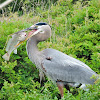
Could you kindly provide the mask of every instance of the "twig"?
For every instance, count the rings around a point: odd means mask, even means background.
[[[8,0],[4,2],[5,3],[0,4],[0,9],[1,9],[13,1],[14,0]]]

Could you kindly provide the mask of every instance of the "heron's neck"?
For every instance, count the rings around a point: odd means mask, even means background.
[[[37,45],[38,44],[37,40],[33,37],[31,38],[27,41],[27,48],[26,46],[27,50],[27,53],[30,59],[33,63],[36,62],[36,61],[38,57],[39,51]]]

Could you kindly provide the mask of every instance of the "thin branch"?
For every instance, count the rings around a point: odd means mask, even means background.
[[[1,9],[13,1],[14,0],[8,0],[4,2],[5,3],[0,4],[0,9]]]

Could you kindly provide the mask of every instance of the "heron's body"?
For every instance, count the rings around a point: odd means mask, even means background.
[[[93,84],[95,80],[90,78],[93,76],[91,75],[96,75],[96,74],[92,69],[82,62],[61,52],[57,50],[48,48],[43,50],[44,51],[38,51],[37,44],[38,43],[34,37],[30,38],[27,42],[27,52],[29,57],[34,64],[36,64],[37,68],[38,68],[46,74],[54,81],[61,81],[65,83],[78,83],[89,84]]]
[[[29,38],[27,42],[27,52],[30,59],[42,73],[46,73],[44,74],[52,80],[52,81],[56,82],[60,92],[60,93],[63,98],[63,85],[66,84],[73,86],[76,86],[73,84],[83,84],[83,86],[82,86],[83,88],[84,84],[93,84],[95,81],[95,79],[91,78],[94,74],[96,76],[97,74],[88,66],[82,62],[61,52],[54,49],[51,49],[49,48],[42,51],[39,51],[37,45],[39,42],[44,41],[50,37],[51,35],[51,29],[49,25],[45,23],[39,23],[35,24],[27,29],[32,29],[28,36]]]

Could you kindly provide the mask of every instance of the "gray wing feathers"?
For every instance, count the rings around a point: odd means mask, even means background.
[[[51,57],[52,59],[50,60],[46,60],[48,59],[43,60],[43,66],[48,74],[48,76],[52,78],[53,80],[58,81],[56,80],[61,80],[67,82],[75,82],[89,84],[93,84],[95,80],[93,79],[91,79],[89,78],[93,76],[91,75],[96,75],[96,73],[85,64],[80,61],[69,56],[58,51],[53,49],[49,49],[49,51],[50,51],[48,55],[47,51],[48,53],[48,50],[45,49],[46,57]]]

